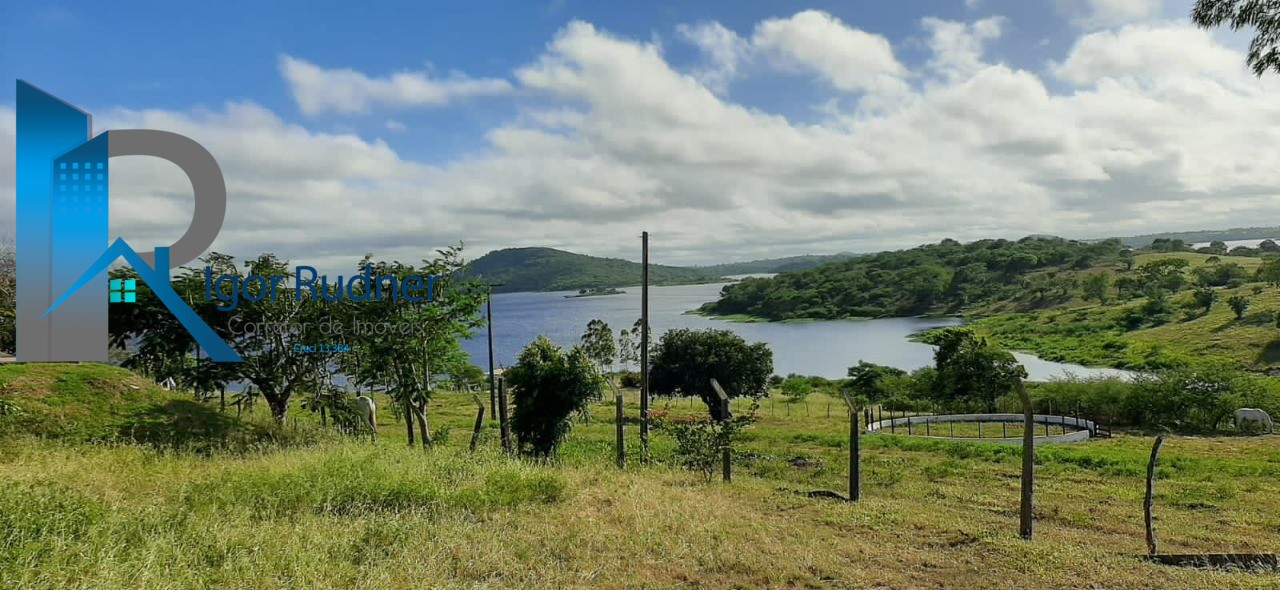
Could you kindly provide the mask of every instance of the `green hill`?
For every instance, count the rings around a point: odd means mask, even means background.
[[[852,318],[971,312],[977,310],[1023,311],[1061,304],[1075,297],[1084,273],[1101,264],[1116,265],[1127,253],[1117,239],[1091,243],[1051,237],[1029,237],[1015,241],[986,239],[964,244],[951,239],[906,250],[871,254],[799,271],[785,272],[771,278],[749,278],[727,287],[718,301],[703,305],[702,312],[718,315],[747,315],[771,320]]]
[[[642,264],[621,259],[595,257],[548,248],[532,247],[496,250],[477,259],[470,264],[469,274],[488,282],[501,282],[505,285],[494,288],[496,292],[560,291],[599,288],[635,286],[642,282]],[[650,282],[656,286],[723,282],[722,275],[699,269],[676,267],[650,264]]]
[[[261,429],[218,411],[216,406],[195,401],[190,394],[166,391],[148,379],[125,369],[100,363],[8,363],[0,366],[0,409],[0,434],[23,434],[74,441],[126,440],[164,446],[185,445],[201,441],[227,442],[228,437],[241,439],[248,435],[257,436]]]

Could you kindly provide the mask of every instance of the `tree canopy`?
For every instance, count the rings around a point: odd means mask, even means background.
[[[1191,11],[1190,17],[1193,23],[1202,28],[1211,28],[1227,25],[1233,30],[1254,29],[1254,35],[1249,47],[1246,62],[1256,76],[1260,77],[1267,72],[1280,73],[1280,4],[1267,0],[1197,0]]]
[[[668,331],[663,335],[651,357],[649,387],[654,395],[676,396],[697,396],[707,404],[714,419],[721,420],[719,399],[709,383],[714,377],[729,397],[757,397],[767,393],[768,380],[773,371],[773,352],[763,343],[748,344],[742,337],[729,330],[706,329],[702,330],[679,329]]]

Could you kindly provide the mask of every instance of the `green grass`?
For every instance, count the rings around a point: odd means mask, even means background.
[[[1093,304],[1021,314],[1006,314],[974,319],[971,326],[1008,348],[1030,351],[1047,360],[1098,366],[1144,369],[1208,359],[1222,359],[1256,371],[1280,365],[1280,331],[1273,316],[1280,313],[1280,290],[1258,284],[1247,284],[1241,287],[1217,289],[1217,300],[1208,314],[1189,308],[1190,291],[1174,294],[1170,299],[1172,311],[1164,323],[1126,331],[1118,320],[1122,314],[1141,305],[1142,299],[1127,303]],[[1225,302],[1234,295],[1245,296],[1251,303],[1244,318],[1238,319]]]
[[[660,431],[653,434],[654,465],[641,466],[635,460],[637,399],[628,391],[626,430],[632,461],[625,471],[613,466],[613,409],[609,403],[593,403],[590,423],[576,423],[556,463],[541,464],[506,458],[497,452],[496,423],[486,422],[479,453],[466,451],[475,408],[468,395],[440,392],[431,404],[432,425],[442,444],[432,451],[406,448],[403,429],[379,394],[381,439],[376,445],[316,434],[305,444],[230,446],[198,454],[163,446],[126,443],[89,444],[16,435],[0,439],[0,588],[358,588],[479,587],[492,588],[842,587],[898,588],[1253,588],[1280,587],[1280,574],[1227,573],[1153,566],[1134,557],[1146,549],[1140,515],[1149,438],[1125,435],[1078,445],[1043,446],[1037,451],[1037,537],[1029,542],[1017,538],[1019,446],[886,435],[863,437],[863,500],[856,504],[806,497],[794,491],[845,489],[849,427],[837,401],[816,393],[802,404],[765,403],[735,451],[734,483],[702,483],[696,475],[662,465],[673,443]],[[1212,438],[1167,436],[1158,474],[1155,511],[1162,550],[1169,552],[1279,552],[1280,540],[1280,437]],[[655,403],[675,414],[706,412],[699,403],[680,399]],[[313,417],[296,409],[297,434],[318,429]],[[265,407],[258,407],[246,421],[264,423]]]

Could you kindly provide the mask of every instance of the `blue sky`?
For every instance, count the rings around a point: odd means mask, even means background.
[[[216,247],[242,256],[268,249],[322,264],[374,251],[403,256],[463,239],[477,250],[535,244],[635,258],[628,235],[648,230],[665,239],[661,262],[702,263],[777,255],[904,247],[948,237],[968,239],[1050,233],[1083,237],[1242,224],[1259,218],[1279,183],[1262,165],[1242,164],[1221,146],[1258,143],[1260,131],[1242,113],[1271,117],[1274,83],[1247,76],[1240,51],[1244,36],[1198,31],[1185,21],[1190,1],[1128,0],[825,2],[554,2],[218,2],[175,7],[161,2],[6,3],[0,10],[0,74],[29,81],[95,114],[96,127],[148,126],[174,129],[203,142],[223,164],[231,198],[228,221]],[[180,176],[132,161],[113,177],[113,232],[161,242],[181,234],[189,209]],[[0,94],[0,152],[12,146],[12,94]],[[1201,130],[1187,120],[1215,113],[1230,119]],[[4,177],[0,196],[11,201],[12,179]],[[1223,169],[1239,178],[1222,183]]]
[[[911,46],[921,35],[919,20],[923,14],[958,20],[1001,13],[1014,23],[993,50],[1014,65],[1036,68],[1061,53],[1073,32],[1063,25],[1067,12],[1017,0],[988,0],[971,9],[962,1],[836,2],[747,1],[618,3],[565,0],[538,2],[480,0],[460,3],[420,2],[230,2],[190,3],[177,12],[171,2],[12,3],[0,9],[1,71],[6,79],[24,78],[61,96],[85,97],[77,101],[92,112],[113,106],[180,110],[249,99],[287,118],[304,121],[280,75],[276,57],[289,54],[325,67],[353,69],[375,75],[428,68],[439,75],[458,70],[475,77],[507,78],[512,70],[537,58],[554,34],[572,20],[582,20],[626,38],[661,39],[673,64],[695,64],[698,49],[677,40],[676,29],[680,24],[714,21],[745,34],[759,21],[811,9],[824,10],[852,25],[882,34],[901,45],[900,60],[918,63],[927,58],[924,48]],[[407,110],[308,122],[323,128],[385,134],[387,118],[412,125],[413,136],[386,136],[397,150],[427,159],[447,159],[459,151],[481,146],[483,130],[513,116],[517,107],[508,100],[484,100],[440,110]],[[802,121],[814,119],[809,93],[788,88],[804,81],[788,75],[741,82],[734,90],[737,100]]]

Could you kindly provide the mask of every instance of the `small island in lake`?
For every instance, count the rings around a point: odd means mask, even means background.
[[[578,293],[573,295],[565,295],[564,298],[573,298],[599,296],[624,294],[624,291],[614,288],[590,288],[588,289],[579,289]]]

